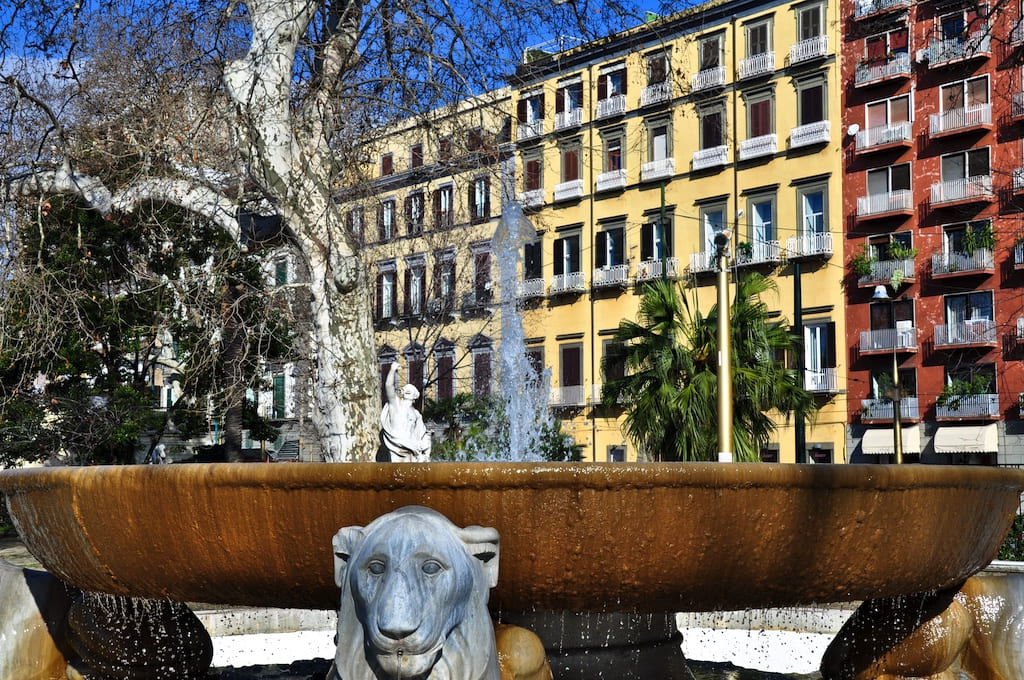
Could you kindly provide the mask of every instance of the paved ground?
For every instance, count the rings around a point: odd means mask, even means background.
[[[26,549],[17,536],[0,538],[0,558],[20,567],[26,567],[40,569],[41,565]]]

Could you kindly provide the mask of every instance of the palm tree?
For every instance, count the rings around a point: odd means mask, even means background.
[[[625,421],[626,433],[638,448],[658,460],[715,460],[718,449],[716,421],[717,415],[717,305],[705,316],[698,311],[692,313],[675,283],[660,280],[646,287],[641,301],[637,321],[622,321],[614,338],[621,344],[626,376],[605,382],[602,398],[605,405],[624,404],[628,412]],[[784,414],[800,409],[809,414],[815,409],[812,395],[802,388],[797,372],[786,368],[783,357],[799,349],[798,338],[787,330],[784,320],[769,321],[769,310],[760,295],[775,290],[775,283],[753,272],[739,279],[731,312],[733,403],[733,448],[738,460],[756,461],[763,446],[768,443],[777,426],[769,414],[772,410]]]

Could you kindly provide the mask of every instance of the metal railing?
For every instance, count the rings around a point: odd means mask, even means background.
[[[564,274],[558,275],[553,275],[550,287],[550,293],[554,294],[574,292],[584,292],[585,286],[583,272],[572,272]]]
[[[984,200],[994,198],[993,187],[993,179],[991,175],[978,176],[939,181],[931,186],[931,203],[935,204],[980,199]]]
[[[799,41],[790,47],[790,64],[796,64],[805,61],[822,57],[827,56],[828,52],[828,35],[820,35]]]
[[[909,53],[900,53],[883,62],[859,64],[855,72],[855,85],[863,85],[894,77],[910,76],[911,70],[911,61]]]
[[[936,405],[936,419],[987,418],[994,418],[1000,415],[999,394],[977,394],[950,398],[946,404],[941,406]]]
[[[516,293],[518,298],[522,299],[544,297],[545,282],[543,278],[533,278],[517,282],[517,288]]]
[[[913,196],[911,190],[899,190],[889,192],[857,197],[857,217],[865,217],[895,212],[913,210]]]
[[[917,351],[917,330],[913,328],[885,328],[860,332],[860,352],[901,350]]]
[[[858,277],[858,285],[872,285],[880,283],[887,283],[891,281],[894,273],[899,270],[905,280],[915,279],[914,259],[904,259],[902,260],[888,260],[874,261],[870,263],[871,273]]]
[[[794,148],[816,144],[827,143],[830,141],[830,121],[824,120],[795,127],[791,129],[790,138],[790,145]]]
[[[596,115],[598,119],[624,114],[626,110],[626,97],[622,94],[616,94],[603,99],[598,100]]]
[[[977,248],[971,256],[961,252],[950,252],[937,254],[932,256],[932,266],[933,274],[937,275],[994,270],[994,260],[992,252],[986,248]]]
[[[781,261],[781,246],[779,240],[772,240],[768,241],[755,241],[749,244],[750,247],[749,252],[742,251],[738,249],[735,258],[735,264],[738,266],[776,263]]]
[[[773,72],[775,69],[775,53],[772,51],[749,56],[748,58],[741,59],[738,65],[739,78],[743,79]]]
[[[536,189],[520,192],[517,197],[520,204],[525,208],[535,208],[544,205],[544,189]]]
[[[621,189],[626,187],[626,169],[620,169],[602,173],[596,178],[595,187],[595,191],[598,192]]]
[[[551,406],[583,406],[586,404],[585,395],[585,388],[581,385],[571,386],[556,387],[551,389],[549,404]]]
[[[854,14],[854,18],[859,19],[879,12],[902,7],[910,7],[913,0],[859,0],[855,5]]]
[[[543,135],[544,131],[544,121],[542,118],[529,122],[520,122],[517,128],[517,141],[523,141]]]
[[[929,131],[931,135],[935,135],[992,124],[992,106],[990,102],[947,110],[940,113],[929,115]]]
[[[689,268],[692,273],[704,273],[717,271],[717,257],[715,251],[703,251],[691,254]]]
[[[787,239],[786,248],[788,257],[795,258],[822,256],[831,256],[833,252],[833,241],[831,232],[810,233],[797,237],[791,237]]]
[[[663,261],[660,259],[651,259],[639,262],[638,266],[637,277],[637,281],[647,281],[661,278],[663,270]],[[667,257],[664,261],[666,266],[665,269],[667,278],[677,278],[679,274],[678,259],[675,257]]]
[[[912,124],[908,121],[904,121],[870,128],[859,131],[856,136],[856,150],[861,151],[885,145],[912,142]]]
[[[641,106],[647,106],[665,102],[671,100],[672,88],[670,80],[646,86],[641,93]]]
[[[748,160],[753,158],[776,154],[777,148],[777,134],[767,134],[740,141],[739,150],[739,156],[740,160]]]
[[[628,265],[622,264],[598,268],[594,268],[592,276],[592,286],[596,288],[603,287],[610,287],[623,286],[627,285],[629,280],[628,273]]]
[[[934,66],[968,58],[978,55],[985,55],[991,53],[991,36],[987,26],[983,26],[965,38],[953,38],[933,41],[925,49],[918,51],[918,61],[928,61],[930,66]]]
[[[698,170],[727,165],[728,157],[728,153],[727,146],[723,145],[694,151],[692,163],[694,170]]]
[[[578,107],[566,111],[555,113],[554,128],[556,131],[581,126],[583,118],[583,109]]]
[[[720,66],[700,71],[692,76],[691,81],[691,87],[694,92],[700,91],[711,88],[724,86],[726,72],[724,67]]]
[[[669,179],[675,175],[674,157],[645,162],[641,168],[641,181],[654,181],[662,179]]]
[[[554,201],[560,201],[571,200],[584,196],[584,185],[583,180],[579,179],[560,183],[555,186],[554,191]]]
[[[809,391],[814,392],[836,392],[838,389],[837,372],[836,368],[823,368],[819,369],[804,369],[804,388]]]
[[[995,321],[987,319],[973,319],[957,323],[949,324],[936,324],[934,328],[934,343],[936,347],[944,347],[992,344],[997,343],[997,329]]]
[[[891,421],[895,410],[893,402],[887,399],[861,399],[862,420],[869,421]],[[919,401],[917,397],[900,397],[900,418],[913,420],[919,418]]]

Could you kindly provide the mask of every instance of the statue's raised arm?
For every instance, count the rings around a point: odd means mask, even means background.
[[[387,402],[381,411],[381,437],[383,445],[387,449],[392,462],[428,462],[431,443],[430,433],[426,428],[421,415],[412,404],[419,398],[420,392],[413,384],[406,384],[399,395],[397,388],[398,362],[392,362],[384,385]]]

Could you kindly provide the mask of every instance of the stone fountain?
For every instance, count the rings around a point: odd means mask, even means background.
[[[26,546],[54,575],[82,590],[165,600],[282,607],[336,609],[338,593],[329,546],[339,527],[368,524],[378,517],[409,504],[434,508],[459,526],[480,525],[496,528],[501,538],[500,574],[488,604],[499,618],[537,611],[625,615],[768,607],[885,598],[954,588],[990,563],[1017,509],[1024,481],[1022,471],[981,467],[733,464],[404,463],[292,465],[234,464],[27,469],[0,472],[0,489]]]

